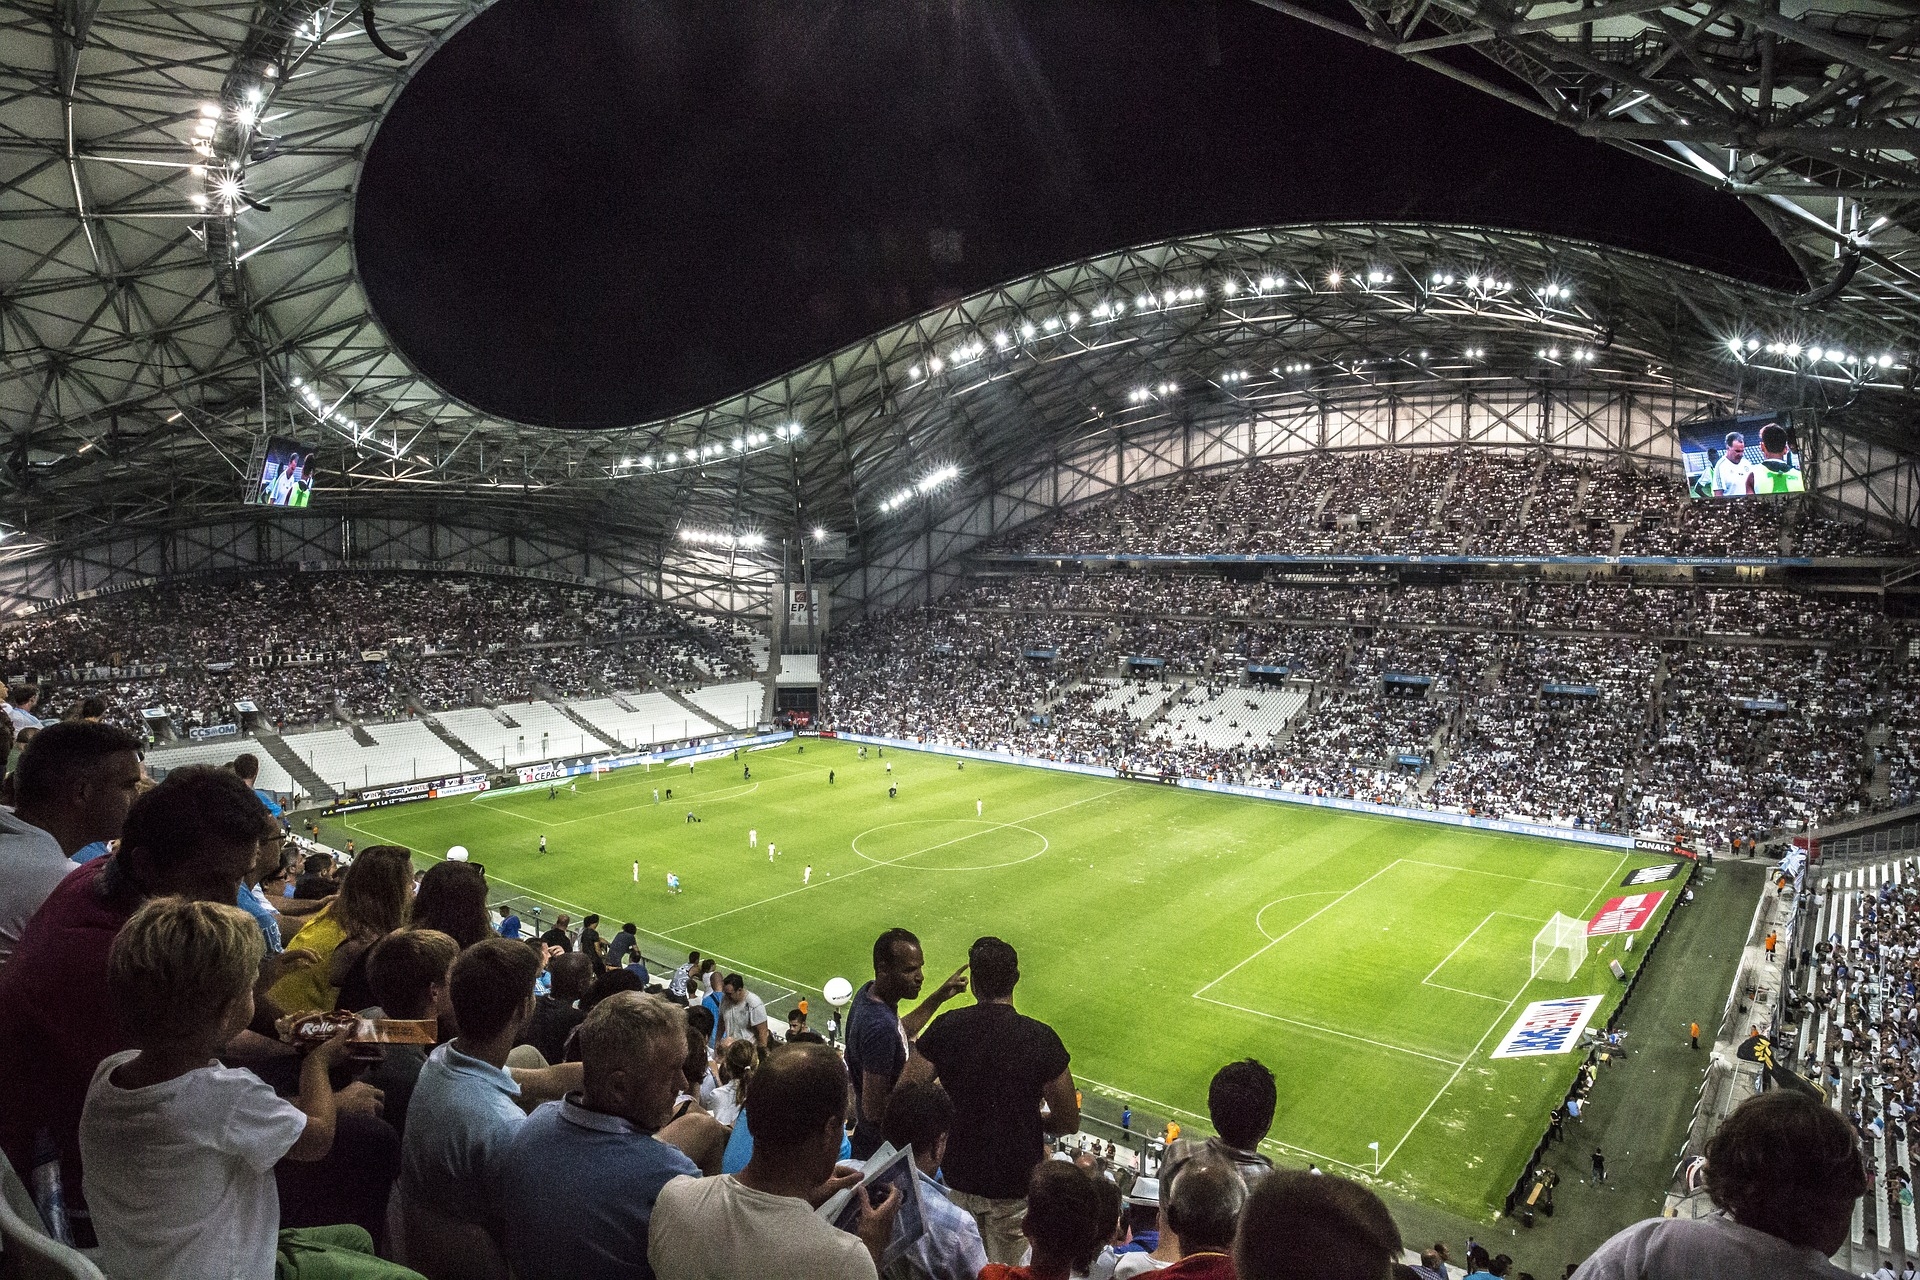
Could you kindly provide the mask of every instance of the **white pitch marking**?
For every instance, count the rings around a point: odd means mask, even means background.
[[[1201,1001],[1240,1012],[1382,1049],[1427,1059],[1449,1067],[1458,1067],[1461,1061],[1339,1030],[1316,1023],[1307,1022],[1233,1004],[1206,996],[1195,996]]]

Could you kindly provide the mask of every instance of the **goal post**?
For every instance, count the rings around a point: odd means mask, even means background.
[[[1571,981],[1587,957],[1587,923],[1556,912],[1533,940],[1531,964],[1532,979],[1560,982]]]

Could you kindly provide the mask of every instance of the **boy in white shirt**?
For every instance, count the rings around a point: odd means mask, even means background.
[[[149,901],[124,925],[109,953],[109,982],[123,1026],[138,1047],[103,1059],[89,1088],[79,1130],[86,1197],[101,1246],[98,1265],[116,1280],[195,1280],[210,1276],[246,1280],[272,1280],[280,1220],[274,1167],[281,1158],[312,1162],[329,1154],[335,1134],[335,1103],[328,1070],[345,1056],[350,1028],[310,1051],[301,1066],[299,1102],[290,1104],[250,1071],[224,1067],[213,1057],[251,1021],[264,944],[253,918],[233,906],[169,897]],[[371,1241],[361,1228],[324,1228],[328,1242],[371,1254]]]

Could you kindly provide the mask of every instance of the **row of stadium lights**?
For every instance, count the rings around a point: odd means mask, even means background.
[[[684,527],[677,531],[678,540],[692,545],[716,547],[726,549],[752,550],[764,547],[768,542],[768,537],[760,532],[712,530]],[[831,536],[826,528],[816,526],[810,530],[811,540],[821,543]]]
[[[1762,351],[1768,354],[1783,356],[1789,359],[1804,359],[1810,363],[1828,362],[1859,367],[1863,370],[1874,368],[1889,369],[1895,366],[1895,356],[1885,352],[1874,356],[1862,356],[1847,352],[1838,347],[1825,347],[1818,345],[1803,345],[1798,342],[1775,341],[1763,343],[1756,337],[1733,337],[1728,340],[1728,346],[1733,356],[1744,360]]]
[[[245,190],[241,172],[235,163],[212,164],[216,153],[215,136],[224,113],[243,130],[250,130],[258,123],[265,98],[265,87],[256,85],[247,90],[240,104],[225,112],[219,103],[200,104],[188,143],[196,158],[188,164],[189,177],[199,180],[199,189],[189,192],[189,201],[197,211],[208,211],[217,205],[219,214],[232,215],[244,200]],[[269,65],[264,74],[271,76],[276,70]]]
[[[720,459],[743,456],[763,449],[774,441],[790,442],[802,439],[805,431],[800,424],[790,423],[774,428],[771,433],[764,431],[745,432],[729,441],[698,445],[682,450],[667,450],[657,459],[650,453],[637,457],[623,457],[618,465],[621,471],[638,470],[656,472],[707,464]]]
[[[1104,300],[1090,308],[1094,323],[1113,323],[1126,315],[1130,304],[1135,313],[1173,310],[1206,302],[1209,287],[1205,283],[1140,293],[1132,301]],[[1074,308],[1061,315],[1023,321],[1011,332],[1002,328],[991,335],[991,346],[1000,351],[1079,328],[1086,318]],[[908,368],[909,379],[916,381],[970,364],[986,354],[989,341],[976,337]],[[1513,291],[1513,282],[1473,272],[1460,278],[1449,272],[1435,272],[1430,279],[1431,291],[1443,291],[1459,285],[1484,299]],[[1237,278],[1227,278],[1219,286],[1224,297],[1237,297],[1244,289],[1257,297],[1281,293],[1294,286],[1311,290],[1307,280],[1292,281],[1269,273],[1243,283]],[[1364,288],[1379,288],[1395,283],[1393,271],[1371,267],[1350,277]],[[1533,291],[1543,303],[1568,303],[1572,299],[1572,287],[1550,281]],[[1349,278],[1338,269],[1328,271],[1325,284],[1337,289]]]
[[[313,384],[297,376],[291,378],[291,384],[314,417],[324,423],[331,423],[347,431],[357,444],[360,438],[360,427],[356,420],[339,409],[336,402],[330,404]]]
[[[929,495],[958,477],[960,473],[958,466],[946,465],[929,472],[917,481],[898,490],[880,503],[880,509],[883,514],[890,514],[918,498]]]

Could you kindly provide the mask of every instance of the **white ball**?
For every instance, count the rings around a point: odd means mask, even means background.
[[[448,861],[463,862],[467,861],[469,857],[468,850],[463,846],[456,845],[450,848],[445,856]]]
[[[823,995],[829,1004],[837,1007],[846,1004],[850,999],[853,992],[852,984],[844,977],[836,977],[828,980],[823,989]]]

